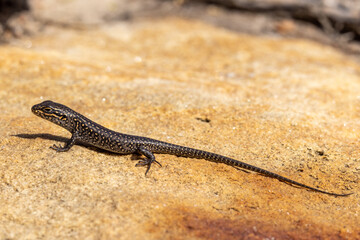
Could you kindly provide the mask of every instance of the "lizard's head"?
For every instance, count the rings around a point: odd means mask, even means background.
[[[53,102],[48,100],[43,102],[39,104],[34,105],[31,109],[34,114],[40,117],[52,122],[65,128],[68,129],[70,125],[70,119],[69,119],[72,115],[72,110],[65,106],[61,104]]]

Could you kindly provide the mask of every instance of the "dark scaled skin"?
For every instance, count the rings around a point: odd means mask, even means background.
[[[218,154],[196,149],[173,144],[149,138],[124,134],[113,131],[98,124],[69,108],[61,104],[50,101],[45,101],[41,103],[33,106],[31,110],[36,115],[52,122],[68,130],[72,135],[71,139],[63,147],[55,145],[50,148],[59,152],[63,152],[67,151],[76,143],[80,142],[92,145],[99,148],[112,152],[122,154],[133,154],[135,153],[144,155],[147,158],[139,161],[135,166],[147,166],[146,174],[154,162],[159,164],[155,159],[154,153],[169,154],[181,157],[203,159],[219,163],[223,163],[231,166],[248,170],[259,173],[266,176],[274,178],[292,185],[301,187],[313,191],[335,196],[347,196],[351,194],[338,194],[325,191],[303,184],[277,174],[255,166],[227,157]]]

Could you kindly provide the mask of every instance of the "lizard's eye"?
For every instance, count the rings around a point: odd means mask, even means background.
[[[47,108],[43,108],[43,111],[46,113],[50,113],[51,112],[51,108],[45,107]]]

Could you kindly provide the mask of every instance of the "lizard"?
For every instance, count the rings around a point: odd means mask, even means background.
[[[154,153],[175,155],[179,157],[203,159],[214,162],[226,164],[238,168],[258,173],[298,187],[317,192],[334,196],[347,196],[353,193],[340,194],[326,191],[304,184],[270,171],[219,154],[166,142],[146,137],[139,136],[120,133],[109,129],[98,124],[66,106],[49,100],[32,106],[31,110],[35,115],[54,123],[68,130],[72,135],[70,139],[66,142],[64,146],[59,146],[55,144],[50,147],[58,152],[67,152],[75,143],[83,143],[94,146],[101,149],[115,153],[122,154],[139,154],[147,157],[141,160],[134,166],[147,166],[145,175],[149,172],[151,165],[154,163],[161,165],[155,158]]]

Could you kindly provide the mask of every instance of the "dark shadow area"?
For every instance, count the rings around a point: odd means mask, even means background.
[[[0,36],[7,32],[12,33],[12,30],[8,23],[9,18],[15,14],[25,11],[29,11],[29,6],[27,0],[0,0]]]
[[[48,140],[52,140],[65,143],[66,142],[70,139],[63,137],[50,134],[42,133],[38,134],[20,134],[10,135],[13,136],[26,139],[34,139],[39,138]]]
[[[70,139],[63,137],[45,133],[40,133],[38,134],[19,134],[11,135],[19,138],[28,139],[34,139],[39,138],[47,140],[53,140],[51,141],[61,142],[65,144]],[[101,153],[112,155],[119,155],[118,153],[114,153],[104,150],[82,142],[77,142],[76,145],[81,146],[94,151]]]

